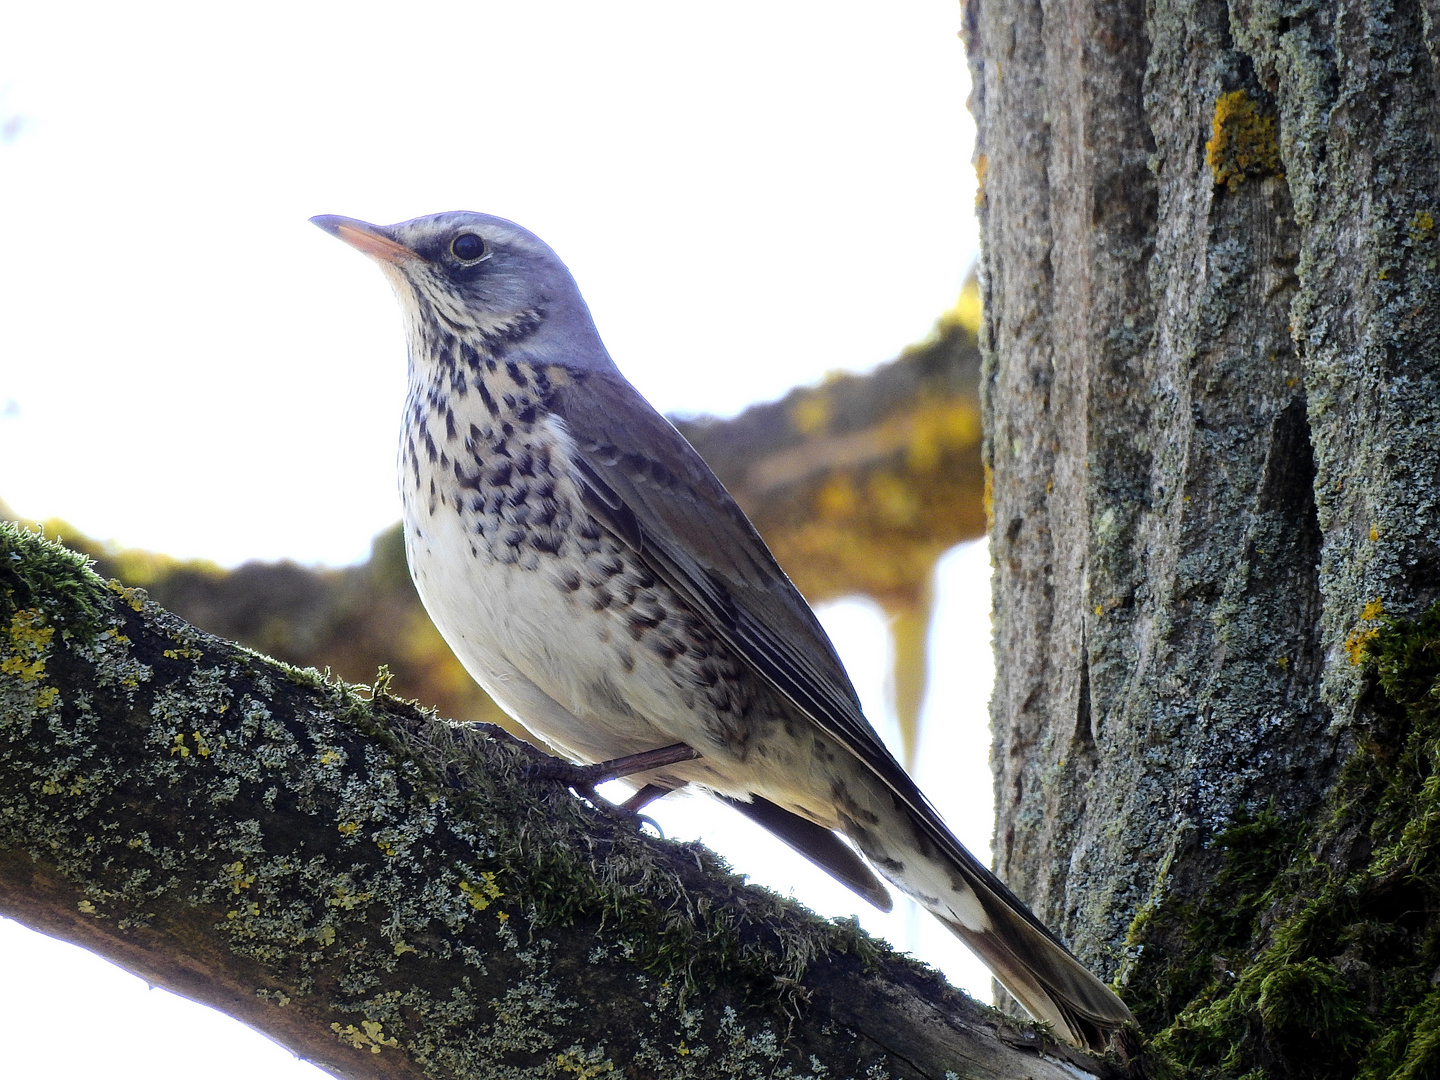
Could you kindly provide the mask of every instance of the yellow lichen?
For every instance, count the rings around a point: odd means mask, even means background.
[[[23,609],[14,612],[8,630],[8,641],[4,658],[0,662],[0,674],[18,676],[21,682],[36,682],[44,677],[45,665],[54,631],[52,627],[45,626],[43,613],[35,609]]]
[[[1216,185],[1224,185],[1233,193],[1247,177],[1280,174],[1282,167],[1275,127],[1275,117],[1262,114],[1259,104],[1242,88],[1222,95],[1216,101],[1212,125],[1212,137],[1206,144],[1207,162]]]
[[[1380,626],[1358,626],[1350,633],[1343,645],[1351,664],[1358,666],[1365,662],[1369,654],[1369,646],[1380,635]],[[1381,618],[1385,612],[1382,598],[1376,597],[1365,605],[1360,614],[1360,622],[1373,622]]]
[[[588,1080],[616,1071],[613,1062],[605,1056],[603,1048],[587,1051],[577,1047],[573,1047],[556,1055],[556,1066],[561,1072],[573,1074],[581,1080]]]
[[[245,874],[245,865],[241,860],[224,866],[231,879],[230,883],[233,893],[238,894],[244,889],[248,889],[256,879],[256,874]]]
[[[347,836],[351,836],[359,830],[360,826],[359,822],[346,822],[337,826],[337,831],[342,835]]]
[[[497,899],[503,894],[495,882],[495,875],[490,872],[483,872],[481,876],[482,882],[478,885],[462,880],[459,887],[472,907],[479,911],[487,908],[493,900]]]
[[[332,1023],[331,1028],[342,1041],[357,1049],[368,1049],[373,1054],[379,1054],[383,1047],[398,1047],[398,1041],[393,1038],[385,1038],[383,1031],[383,1025],[377,1022],[366,1020],[357,1028],[353,1025],[342,1026],[337,1023]]]
[[[107,582],[107,587],[122,598],[134,611],[139,612],[143,607],[143,600],[133,588],[122,585],[119,581],[113,579]]]
[[[328,906],[351,910],[373,899],[373,894],[368,892],[358,893],[351,892],[347,884],[342,883],[336,886],[335,895],[326,901]]]

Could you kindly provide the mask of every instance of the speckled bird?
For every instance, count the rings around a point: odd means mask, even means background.
[[[630,805],[691,783],[755,819],[875,905],[888,911],[890,896],[871,868],[927,908],[968,945],[1027,1010],[1079,1045],[1100,1049],[1131,1016],[1122,1001],[1071,954],[992,873],[963,847],[866,721],[854,690],[824,630],[739,507],[692,447],[623,377],[605,348],[572,275],[547,244],[511,221],[458,211],[382,227],[334,215],[313,222],[378,261],[400,300],[408,342],[409,379],[398,458],[406,550],[415,585],[433,621],[468,671],[500,706],[574,763],[630,762],[639,792]]]

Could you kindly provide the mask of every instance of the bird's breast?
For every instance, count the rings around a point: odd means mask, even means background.
[[[417,590],[437,627],[476,681],[537,734],[583,758],[613,757],[677,741],[709,742],[741,754],[756,728],[754,679],[635,551],[600,526],[582,505],[574,448],[563,423],[546,408],[543,388],[553,381],[521,369],[518,379],[501,365],[483,381],[467,378],[412,386],[402,430],[399,465],[407,554]],[[528,696],[532,687],[560,707],[554,710]]]

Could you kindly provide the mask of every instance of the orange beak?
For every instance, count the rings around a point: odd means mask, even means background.
[[[378,227],[359,220],[336,215],[319,215],[309,219],[312,223],[373,258],[398,266],[421,259],[417,253],[391,239]]]

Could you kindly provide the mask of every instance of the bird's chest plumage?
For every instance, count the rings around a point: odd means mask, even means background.
[[[399,464],[407,553],[416,586],[431,617],[462,663],[498,702],[538,734],[576,757],[596,760],[701,737],[694,727],[703,726],[710,739],[739,747],[754,733],[753,697],[739,664],[646,565],[586,511],[573,464],[575,449],[564,423],[548,407],[549,395],[565,373],[495,362],[488,371],[460,370],[412,384],[402,429]]]

